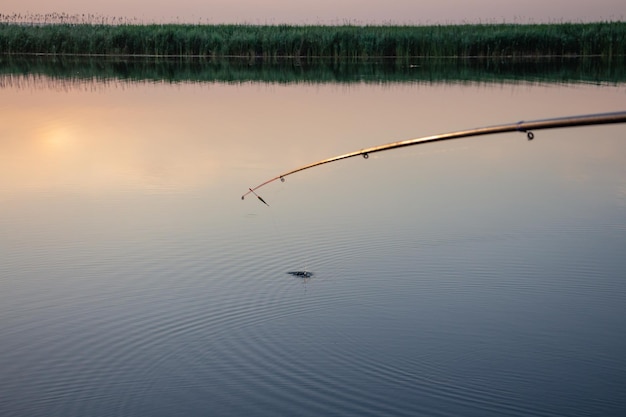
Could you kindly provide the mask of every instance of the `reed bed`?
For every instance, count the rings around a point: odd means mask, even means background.
[[[283,57],[308,58],[322,57],[345,59],[356,59],[378,57],[511,57],[538,56],[594,56],[613,57],[626,55],[626,22],[573,23],[520,25],[516,24],[490,24],[435,26],[307,26],[272,25],[265,26],[247,25],[132,24],[48,23],[22,23],[0,22],[0,53],[7,54],[118,55],[236,57],[278,58]]]

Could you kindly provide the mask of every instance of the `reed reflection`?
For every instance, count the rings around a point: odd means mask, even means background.
[[[218,82],[229,83],[258,82],[283,84],[298,83],[386,83],[479,82],[483,83],[526,82],[612,84],[626,82],[626,73],[623,60],[619,58],[608,60],[595,57],[493,58],[420,58],[348,60],[319,58],[301,59],[233,59],[111,57],[50,57],[12,56],[0,56],[0,74],[44,76],[59,80],[91,81],[96,80],[102,82],[116,80],[178,83],[183,82]],[[7,78],[2,82],[15,84],[20,78]]]

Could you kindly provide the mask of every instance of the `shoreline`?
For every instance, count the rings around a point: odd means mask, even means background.
[[[77,57],[82,58],[129,58],[146,59],[153,58],[209,60],[214,59],[247,59],[262,60],[267,57],[260,55],[215,55],[185,55],[128,54],[112,53],[95,54],[89,53],[67,53],[45,52],[12,52],[6,53],[0,52],[0,57],[4,56],[11,57],[48,57],[52,58],[56,57],[65,58]],[[563,55],[507,55],[489,56],[485,55],[469,56],[416,56],[408,55],[400,58],[416,59],[449,60],[486,60],[495,59],[514,60],[559,59],[573,59],[600,58],[605,55],[599,54],[591,54],[587,55],[573,54],[565,54]],[[334,56],[309,56],[277,55],[271,57],[282,60],[291,60],[295,61],[304,59],[321,60],[331,60],[335,58]],[[398,59],[398,56],[368,56],[366,57],[357,57],[358,61],[379,60],[389,60]],[[614,57],[622,57],[626,55],[611,55]]]

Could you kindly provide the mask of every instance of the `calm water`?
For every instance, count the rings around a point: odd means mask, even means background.
[[[297,166],[345,152],[402,139],[508,122],[626,109],[625,85],[498,83],[364,83],[346,84],[183,83],[55,80],[44,77],[3,76],[0,93],[0,416],[332,416],[624,416],[626,399],[626,125],[539,131],[530,143],[523,134],[508,134],[407,148],[318,167],[259,190],[270,206],[239,197],[250,187]],[[286,274],[296,269],[314,272],[307,280]]]

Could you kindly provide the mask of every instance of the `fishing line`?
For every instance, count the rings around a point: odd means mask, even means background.
[[[524,133],[529,142],[536,138],[533,131],[537,130],[594,125],[621,123],[626,123],[626,111],[617,111],[619,112],[594,114],[519,122],[471,129],[410,139],[367,148],[336,156],[308,164],[291,170],[269,179],[254,187],[248,189],[241,197],[243,201],[248,194],[253,194],[260,202],[269,207],[271,206],[255,191],[262,187],[277,180],[284,182],[287,176],[312,168],[329,163],[360,156],[367,160],[373,154],[384,151],[418,145],[487,135],[500,134],[507,132],[513,132]],[[307,269],[307,259],[305,259],[304,266],[302,270],[287,271],[288,274],[306,279],[311,276]],[[277,238],[282,242],[286,242],[280,234],[273,212],[270,213]],[[295,247],[292,243],[291,250]]]
[[[305,280],[312,277],[313,273],[308,270],[308,263],[309,259],[308,255],[308,251],[305,247],[304,252],[304,257],[302,254],[298,255],[295,244],[291,243],[293,239],[286,239],[279,223],[283,219],[276,219],[276,214],[273,208],[253,191],[260,201],[269,207],[269,215],[272,225],[274,233],[274,237],[277,242],[278,253],[282,254],[282,258],[286,257],[289,264],[295,265],[285,270],[284,273],[297,277],[302,278]]]

